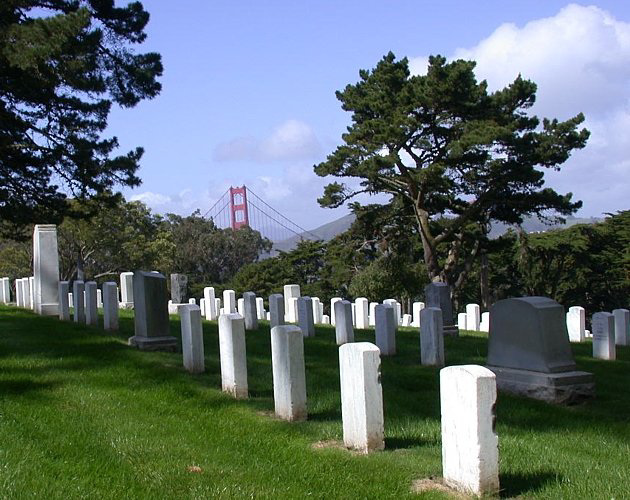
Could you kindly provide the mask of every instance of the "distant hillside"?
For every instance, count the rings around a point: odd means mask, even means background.
[[[349,229],[355,218],[355,214],[348,214],[338,219],[312,230],[307,233],[274,243],[274,250],[289,251],[295,248],[301,239],[312,240],[317,239],[312,235],[316,235],[321,240],[325,242],[329,241],[339,234],[344,232]],[[564,227],[569,227],[578,224],[593,224],[601,221],[601,218],[587,218],[567,217],[565,225],[546,225],[535,217],[526,218],[522,226],[527,233],[541,232]],[[506,232],[511,226],[501,223],[494,223],[490,233],[490,238],[497,238]],[[278,252],[272,252],[273,256]]]

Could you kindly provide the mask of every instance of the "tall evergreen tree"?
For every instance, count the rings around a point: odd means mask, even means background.
[[[156,53],[135,53],[132,47],[146,40],[145,27],[150,17],[140,2],[132,2],[123,7],[116,7],[113,0],[3,0],[0,4],[0,226],[4,231],[33,222],[56,222],[71,208],[65,197],[112,199],[115,185],[136,186],[141,180],[135,175],[143,150],[139,147],[125,154],[117,154],[118,141],[116,137],[102,138],[112,104],[130,108],[143,99],[156,97],[161,88],[157,79],[162,73],[161,56]]]
[[[485,81],[477,82],[474,72],[475,62],[460,60],[448,62],[441,56],[430,56],[427,75],[410,76],[407,58],[399,60],[390,52],[370,71],[360,70],[360,81],[337,93],[343,109],[352,113],[352,122],[343,136],[343,143],[321,163],[313,167],[318,175],[355,179],[350,185],[334,182],[327,185],[319,204],[335,208],[362,192],[391,194],[390,203],[405,206],[413,213],[415,226],[422,243],[424,260],[429,278],[434,281],[442,281],[458,287],[485,246],[489,225],[493,220],[519,224],[525,215],[556,216],[568,215],[581,206],[581,202],[571,202],[571,194],[563,195],[543,186],[544,168],[558,169],[574,149],[584,147],[589,135],[587,130],[577,128],[584,120],[582,113],[564,122],[537,118],[527,113],[535,100],[536,84],[518,77],[508,87],[489,93]]]

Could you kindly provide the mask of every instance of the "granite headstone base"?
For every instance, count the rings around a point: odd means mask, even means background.
[[[443,330],[444,336],[459,337],[459,329],[457,325],[443,325]]]
[[[556,373],[548,373],[533,371],[492,366],[486,366],[496,374],[497,387],[499,391],[543,401],[554,404],[567,405],[576,404],[595,396],[595,384],[593,374],[581,371],[571,371]]]
[[[156,351],[177,352],[177,340],[174,336],[155,337],[133,336],[128,339],[128,345],[139,348],[140,350],[151,351]]]

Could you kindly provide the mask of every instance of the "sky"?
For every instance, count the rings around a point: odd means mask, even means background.
[[[409,57],[412,73],[425,73],[428,55],[442,54],[449,59],[463,58],[477,61],[476,76],[487,81],[491,90],[502,88],[520,74],[538,84],[537,101],[531,112],[539,116],[565,120],[583,111],[591,137],[585,149],[575,152],[558,173],[546,170],[547,184],[562,193],[570,192],[584,204],[577,216],[589,217],[630,208],[630,2],[618,0],[573,3],[551,0],[458,0],[262,1],[144,0],[143,4],[151,15],[147,41],[136,50],[161,52],[164,66],[162,94],[131,109],[112,109],[107,133],[118,137],[122,153],[139,145],[146,149],[138,174],[143,182],[139,188],[122,190],[127,199],[142,200],[156,212],[187,215],[196,209],[206,212],[229,187],[245,185],[277,210],[308,230],[347,214],[348,208],[322,209],[317,202],[330,178],[319,178],[312,168],[341,144],[341,136],[350,122],[350,113],[342,110],[334,92],[357,82],[359,69],[371,69],[391,50],[398,58]]]

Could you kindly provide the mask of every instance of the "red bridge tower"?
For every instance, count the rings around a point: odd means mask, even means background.
[[[236,230],[246,225],[249,226],[246,185],[237,188],[230,187],[229,191],[230,199],[231,225],[232,229]]]

